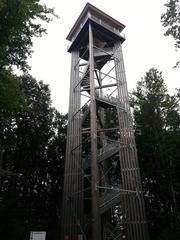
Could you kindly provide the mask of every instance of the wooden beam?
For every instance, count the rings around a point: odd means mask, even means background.
[[[114,87],[118,85],[115,83],[113,84],[109,84],[100,86],[96,86],[95,89],[100,89]],[[89,85],[88,88],[81,89],[81,92],[90,90]]]
[[[91,103],[90,107],[91,111],[90,117],[91,116],[90,124],[91,130],[91,170],[92,174],[91,181],[92,190],[91,188],[92,200],[92,239],[95,240],[100,240],[101,238],[101,222],[99,204],[99,191],[96,187],[96,186],[99,181],[99,174],[97,156],[97,130],[96,109],[95,89],[94,72],[94,66],[93,45],[93,34],[91,24],[89,24],[89,53],[90,59],[89,57],[90,71],[90,95]]]

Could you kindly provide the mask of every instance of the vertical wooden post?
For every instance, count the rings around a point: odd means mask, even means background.
[[[97,158],[97,130],[96,109],[95,89],[94,74],[94,66],[93,45],[93,34],[91,24],[89,24],[89,54],[90,74],[90,89],[91,109],[90,107],[91,114],[90,112],[91,120],[90,124],[91,130],[91,172],[92,200],[92,239],[95,240],[101,240],[101,225],[99,209],[99,191],[97,187],[99,179],[99,174]]]
[[[62,211],[62,215],[61,228],[62,226],[61,235],[61,239],[67,238],[71,240],[76,240],[79,234],[83,234],[81,228],[83,221],[83,177],[81,151],[81,116],[79,111],[81,103],[80,86],[75,88],[79,81],[79,67],[78,63],[79,55],[79,51],[74,51],[70,54],[72,54],[71,65],[71,75],[70,88],[69,107],[68,122],[67,135],[66,157],[65,166],[64,177],[63,196]]]
[[[132,190],[137,191],[137,194],[133,194],[127,193],[123,198],[123,207],[126,212],[127,224],[127,238],[135,240],[148,240],[149,238],[148,230],[147,225],[145,213],[145,208],[143,195],[140,174],[139,166],[134,135],[133,124],[130,111],[129,100],[124,65],[121,43],[117,42],[114,47],[115,67],[117,82],[118,96],[119,102],[124,104],[125,111],[117,107],[118,117],[119,121],[120,139],[123,148],[120,144],[120,160],[122,179],[122,187],[127,190]]]

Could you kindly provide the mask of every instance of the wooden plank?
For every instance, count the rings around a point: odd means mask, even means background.
[[[128,210],[127,219],[128,217],[127,226],[127,238],[135,240],[148,240],[149,238],[145,213],[144,201],[142,191],[139,167],[136,149],[134,136],[132,119],[130,115],[130,109],[128,97],[128,93],[125,73],[124,66],[121,43],[116,43],[114,48],[115,62],[115,68],[117,80],[118,87],[117,87],[119,99],[119,102],[123,102],[127,113],[120,111],[117,107],[119,123],[119,128],[121,135],[121,141],[126,145],[130,146],[127,148],[122,148],[120,152],[120,158],[122,179],[123,189],[130,189],[134,190],[138,189],[139,193],[138,195],[129,195],[123,196],[123,202],[124,211]],[[119,61],[115,60],[118,59]]]
[[[76,91],[74,91],[74,88],[77,84],[79,80],[79,68],[77,63],[79,56],[79,52],[77,51],[72,52],[71,69],[70,93],[69,100],[68,128],[67,131],[67,141],[66,154],[65,167],[64,182],[63,191],[62,214],[62,225],[61,235],[63,240],[64,236],[68,236],[73,239],[77,239],[79,233],[81,235],[81,230],[78,224],[83,224],[83,194],[78,194],[75,198],[74,195],[77,192],[82,192],[83,188],[83,175],[81,170],[82,166],[81,149],[81,112],[79,111],[80,107],[80,102],[81,98],[80,91],[80,86],[77,86]],[[79,145],[77,149],[74,148]]]
[[[96,186],[99,180],[99,174],[97,156],[97,132],[96,111],[96,107],[95,92],[94,71],[94,66],[93,45],[93,34],[91,24],[89,24],[89,52],[90,60],[89,58],[90,68],[90,97],[91,101],[90,108],[91,112],[90,114],[91,118],[90,122],[91,130],[91,170],[92,174],[91,178],[91,182],[92,190],[91,188],[92,194],[92,220],[93,218],[92,227],[92,239],[95,240],[100,240],[101,238],[101,222],[99,208],[99,192]]]

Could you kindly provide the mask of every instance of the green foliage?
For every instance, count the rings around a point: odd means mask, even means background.
[[[13,171],[6,171],[2,169],[2,159],[5,151],[10,151],[14,150],[15,147],[13,142],[14,140],[12,136],[15,129],[16,128],[16,124],[14,120],[16,114],[20,111],[22,111],[26,109],[26,105],[24,95],[21,90],[20,87],[20,78],[15,75],[9,70],[0,70],[0,176],[9,176],[13,175]],[[11,136],[10,137],[9,141],[7,141],[7,136]]]
[[[32,38],[41,36],[46,31],[39,22],[39,20],[46,22],[50,22],[49,14],[54,15],[53,9],[48,8],[44,5],[41,5],[39,0],[1,0],[0,7],[0,69],[5,67],[14,65],[18,67],[23,70],[27,70],[29,67],[27,63],[27,59],[32,53]]]
[[[24,71],[27,71],[28,67],[27,61],[27,57],[31,55],[32,51],[32,39],[35,35],[37,37],[42,35],[46,31],[38,21],[39,20],[42,22],[50,22],[49,14],[54,15],[53,9],[50,9],[45,6],[41,5],[38,0],[1,0],[0,3],[0,135],[1,133],[0,146],[1,151],[0,154],[0,170],[2,167],[2,157],[7,146],[10,146],[9,149],[14,149],[13,141],[13,137],[11,136],[14,132],[16,128],[15,115],[19,112],[26,111],[26,103],[24,98],[23,93],[20,88],[21,78],[16,76],[11,69],[14,65]],[[11,135],[10,142],[5,143],[4,138],[5,140],[7,134]]]
[[[0,116],[6,116],[11,113],[15,111],[19,111],[17,110],[24,105],[23,99],[23,95],[21,91],[20,90],[20,78],[13,74],[11,71],[7,70],[1,70],[0,73]]]
[[[49,9],[38,0],[1,0],[0,3],[0,239],[9,240],[29,240],[29,234],[31,230],[42,230],[47,231],[47,239],[58,239],[58,225],[60,212],[61,196],[61,191],[65,150],[66,117],[57,112],[51,105],[50,91],[48,86],[42,82],[37,82],[34,78],[27,74],[29,67],[26,59],[32,54],[32,38],[41,36],[46,31],[42,24],[51,20],[49,17],[54,15],[53,9]],[[27,73],[20,77],[16,76],[12,70],[14,66]]]
[[[61,192],[65,150],[66,138],[66,117],[57,112],[51,105],[50,92],[48,86],[40,82],[28,75],[22,77],[20,86],[26,103],[26,108],[20,110],[14,114],[13,121],[9,121],[8,130],[2,134],[0,139],[3,146],[7,146],[3,148],[2,161],[2,169],[0,172],[0,192],[1,196],[0,209],[0,239],[28,239],[30,230],[45,230],[48,234],[48,239],[53,239],[57,238],[60,207],[61,201]],[[12,230],[7,232],[7,229]]]
[[[15,176],[16,174],[14,172],[5,170],[4,169],[0,169],[0,177],[9,177],[7,176],[11,177],[9,176]]]
[[[180,209],[179,200],[180,181],[179,176],[179,159],[180,155],[179,146],[180,136],[179,132],[180,128],[180,122],[179,103],[176,96],[170,96],[168,93],[161,73],[154,69],[150,69],[142,80],[138,82],[136,90],[133,93],[132,105],[134,110],[135,130],[136,140],[142,175],[144,192],[147,208],[147,212],[152,239],[166,239],[161,237],[166,231],[173,236],[173,232],[179,227],[179,213]]]
[[[175,42],[175,46],[176,48],[180,48],[180,1],[178,0],[168,0],[168,1],[165,5],[167,9],[165,13],[161,15],[161,21],[163,26],[167,28],[166,33],[165,31],[165,36],[171,36],[174,38]],[[180,62],[180,61],[178,61],[175,67],[179,66]]]
[[[176,43],[175,45],[178,49],[180,46],[180,4],[179,0],[170,0],[164,5],[168,8],[167,9],[166,13],[162,14],[161,19],[163,26],[168,28],[165,34],[167,36],[171,35],[174,39]]]

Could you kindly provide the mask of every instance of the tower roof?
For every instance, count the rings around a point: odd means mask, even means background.
[[[66,39],[70,41],[71,41],[74,36],[78,30],[83,21],[88,17],[88,13],[92,14],[93,16],[98,18],[99,19],[100,19],[110,26],[114,28],[115,28],[121,32],[125,27],[125,25],[124,25],[118,21],[102,11],[89,3],[87,3],[84,8],[83,10],[76,21],[69,33]]]

